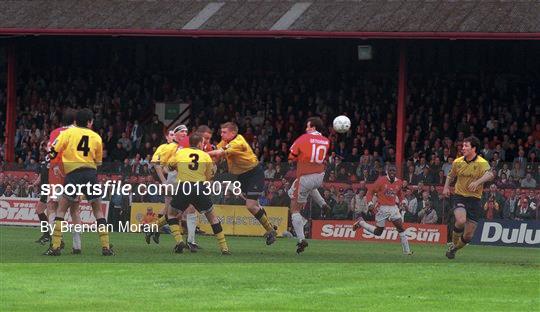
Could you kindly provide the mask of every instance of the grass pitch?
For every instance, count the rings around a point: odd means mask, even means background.
[[[160,245],[146,245],[141,234],[112,233],[111,240],[117,253],[115,257],[101,257],[97,234],[83,234],[83,255],[71,255],[71,236],[66,234],[66,249],[61,257],[48,257],[40,255],[47,248],[33,242],[39,235],[37,228],[0,226],[0,311],[54,310],[95,311],[162,311],[166,309],[207,311],[236,310],[246,311],[291,310],[378,310],[423,311],[446,310],[540,311],[540,251],[536,249],[468,246],[452,262],[444,257],[445,247],[432,245],[412,245],[414,256],[402,256],[400,244],[324,241],[310,241],[310,246],[303,255],[295,255],[295,239],[279,239],[273,246],[265,246],[263,238],[227,237],[233,256],[220,256],[215,239],[211,236],[197,238],[203,249],[198,253],[172,254],[173,238],[163,234]]]

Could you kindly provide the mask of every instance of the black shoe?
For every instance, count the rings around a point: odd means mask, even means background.
[[[230,256],[231,254],[232,253],[228,250],[225,250],[221,251],[221,254],[225,256]]]
[[[157,244],[159,244],[160,240],[159,241],[160,237],[160,233],[158,232],[156,232],[152,237],[154,242]]]
[[[277,228],[278,227],[274,226],[274,229],[265,233],[264,237],[266,238],[266,245],[270,245],[274,243],[276,241],[277,237]]]
[[[145,240],[147,244],[150,244],[150,240],[152,236],[155,233],[149,232],[145,232]]]
[[[59,256],[61,255],[61,251],[60,248],[53,249],[51,246],[47,251],[43,253],[43,255],[52,256]]]
[[[457,249],[454,245],[453,243],[450,243],[448,249],[446,253],[446,257],[449,259],[454,259],[457,251]]]
[[[187,245],[190,250],[190,252],[194,253],[198,251],[200,249],[201,249],[198,245],[198,244],[193,242],[193,243],[188,242]]]
[[[304,239],[302,240],[298,243],[297,243],[296,247],[297,245],[297,251],[296,249],[297,254],[303,253],[302,252],[306,249],[304,248],[308,247],[308,242]]]
[[[183,253],[183,250],[188,247],[185,242],[181,241],[181,242],[176,245],[175,245],[174,249],[173,249],[175,253]]]
[[[44,232],[42,236],[37,240],[34,242],[41,244],[41,245],[45,245],[45,244],[50,242],[51,238],[50,234],[48,232]]]
[[[81,249],[77,249],[73,248],[72,250],[72,254],[73,254],[77,255],[82,253]]]
[[[115,254],[113,250],[112,251],[112,246],[111,244],[109,248],[103,247],[102,250],[102,255],[105,256],[114,256]]]

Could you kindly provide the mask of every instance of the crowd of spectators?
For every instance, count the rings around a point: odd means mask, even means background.
[[[332,140],[327,166],[326,183],[369,183],[384,174],[385,164],[395,162],[396,117],[395,104],[396,81],[394,76],[349,73],[325,74],[310,72],[278,73],[190,73],[190,79],[174,79],[165,74],[149,73],[123,69],[115,71],[97,69],[87,70],[82,74],[64,67],[43,70],[23,71],[18,81],[17,118],[15,138],[16,164],[5,164],[3,140],[0,140],[0,160],[4,169],[36,171],[44,157],[49,132],[60,125],[62,112],[68,107],[90,107],[95,113],[94,129],[104,140],[104,166],[99,170],[108,174],[118,174],[127,179],[132,176],[149,176],[147,183],[153,183],[151,156],[158,145],[164,142],[164,125],[152,111],[154,100],[192,103],[190,128],[207,123],[214,131],[213,143],[218,143],[218,125],[226,121],[234,121],[265,167],[265,177],[269,180],[285,181],[277,187],[271,182],[262,201],[264,205],[288,205],[286,187],[295,176],[295,164],[288,161],[288,150],[292,143],[304,130],[307,117],[318,114],[329,127],[325,134]],[[403,206],[406,220],[432,223],[442,221],[445,202],[435,190],[435,185],[442,185],[454,159],[460,156],[461,141],[470,134],[479,137],[482,143],[481,153],[490,163],[497,177],[490,189],[535,189],[540,181],[540,125],[538,118],[540,111],[536,86],[524,77],[497,75],[438,75],[412,76],[408,86],[404,177],[408,185],[421,185],[420,189],[407,187]],[[363,192],[345,188],[321,190],[330,203],[333,211],[316,213],[317,217],[348,218],[367,212],[361,198]],[[487,217],[520,217],[519,201],[507,207],[508,199],[485,200]],[[36,190],[31,181],[20,179],[0,186],[3,195],[36,196]],[[346,114],[352,121],[351,132],[337,135],[330,127],[332,119],[339,114]],[[240,202],[241,198],[229,197],[218,199],[224,203]],[[0,109],[0,129],[5,129],[5,110]],[[0,90],[0,108],[7,106],[4,90]],[[525,190],[530,207],[539,200]],[[226,170],[222,165],[217,175],[223,176]],[[151,198],[144,201],[159,201],[161,198]]]

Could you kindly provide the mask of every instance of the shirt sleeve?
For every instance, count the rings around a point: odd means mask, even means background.
[[[491,170],[491,165],[490,167],[489,162],[485,161],[482,161],[481,164],[482,173],[484,173]]]
[[[457,168],[455,167],[457,167],[456,163],[457,165],[457,160],[454,160],[452,164],[451,168],[448,174],[449,177],[455,178],[457,175]]]
[[[64,131],[60,133],[60,134],[53,142],[51,145],[50,151],[50,155],[51,159],[54,159],[57,155],[59,153],[65,150],[67,144],[69,140],[69,135],[68,131]]]
[[[96,165],[101,165],[102,161],[103,153],[102,139],[100,138],[102,137],[96,136],[96,148],[95,157],[94,162],[95,160]]]
[[[242,142],[235,140],[233,140],[226,145],[226,149],[225,150],[226,154],[236,154],[241,153],[246,151],[246,147]]]
[[[380,181],[380,179],[377,179],[374,184],[370,187],[368,187],[368,190],[366,196],[366,200],[368,203],[372,201],[374,194],[378,192]]]
[[[205,174],[207,181],[210,181],[213,177],[214,171],[213,169],[214,167],[212,159],[207,155],[205,155],[205,165],[206,167]]]
[[[163,150],[163,145],[160,145],[156,150],[152,156],[151,161],[152,163],[156,163],[160,162],[162,150]]]
[[[166,145],[168,146],[164,147],[160,156],[160,164],[163,166],[167,165],[171,166],[171,162],[172,162],[176,161],[174,159],[175,154],[174,152],[176,149],[171,148],[171,145]]]
[[[297,139],[293,144],[290,149],[290,155],[294,157],[295,158],[299,156],[300,154],[300,152],[299,143]]]

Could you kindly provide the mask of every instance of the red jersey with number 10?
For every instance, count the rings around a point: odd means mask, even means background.
[[[324,137],[321,133],[314,131],[312,132],[308,132],[300,136],[293,144],[290,149],[290,159],[297,160],[297,178],[301,176],[316,173],[320,173],[325,171],[325,167],[324,162],[326,158],[330,143],[328,138]]]

